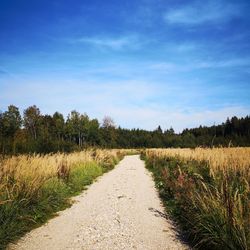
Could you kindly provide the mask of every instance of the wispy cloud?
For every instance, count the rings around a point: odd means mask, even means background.
[[[197,48],[201,47],[200,46],[199,44],[191,43],[182,43],[178,45],[174,45],[176,51],[181,53],[186,52],[194,51],[198,49]]]
[[[212,23],[228,21],[233,18],[242,16],[242,8],[240,5],[229,3],[228,1],[214,0],[204,2],[202,1],[196,1],[193,5],[191,4],[181,7],[169,10],[168,12],[164,14],[164,18],[167,23],[174,24],[194,25],[206,23]]]
[[[154,70],[164,71],[171,72],[177,72],[190,71],[200,69],[208,69],[225,68],[246,67],[250,67],[250,58],[234,58],[236,59],[231,59],[219,61],[211,61],[213,60],[207,61],[208,60],[200,61],[194,61],[187,65],[182,64],[184,63],[168,62],[161,62],[152,64],[148,67]]]
[[[237,59],[233,59],[221,61],[207,61],[201,62],[194,64],[194,67],[199,68],[222,68],[239,67],[250,66],[250,58],[235,58]]]
[[[82,37],[74,39],[69,39],[70,43],[82,43],[101,48],[106,48],[114,50],[120,50],[126,48],[130,48],[134,49],[139,47],[141,43],[138,38],[139,37],[132,35],[128,35],[130,36],[112,37]]]

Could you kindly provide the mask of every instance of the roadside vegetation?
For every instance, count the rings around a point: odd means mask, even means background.
[[[177,222],[191,244],[199,249],[250,249],[250,152],[250,148],[213,148],[211,149],[198,148],[194,149],[149,149],[142,152],[141,157],[146,160],[146,166],[153,172],[160,195],[165,205],[169,216]]]
[[[40,225],[53,216],[58,211],[70,206],[71,204],[70,197],[79,193],[97,177],[110,170],[122,159],[124,155],[134,153],[130,150],[88,150],[69,154],[60,153],[44,155],[22,155],[3,158],[0,161],[0,249],[4,249],[8,243],[13,241],[18,238],[31,229]]]

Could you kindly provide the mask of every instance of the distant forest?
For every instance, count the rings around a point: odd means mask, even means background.
[[[118,148],[143,148],[188,147],[193,148],[199,146],[205,147],[222,146],[250,146],[250,115],[243,118],[232,117],[220,125],[212,126],[201,126],[197,128],[189,129],[184,129],[181,133],[177,133],[171,128],[163,131],[160,126],[153,131],[149,131],[140,129],[125,129],[120,127],[116,127],[113,121],[110,117],[105,117],[101,125],[97,119],[90,119],[87,114],[81,114],[77,111],[73,111],[65,118],[61,113],[56,112],[52,115],[43,115],[37,106],[31,106],[25,109],[22,117],[17,106],[10,105],[7,111],[0,113],[0,154],[7,154],[33,153],[68,152],[83,149],[87,147]]]

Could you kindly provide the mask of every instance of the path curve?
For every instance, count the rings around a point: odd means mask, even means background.
[[[14,250],[40,250],[97,249],[113,249],[139,249],[143,250],[150,249],[154,250],[161,249],[188,249],[185,245],[180,242],[176,235],[171,222],[164,218],[164,209],[157,194],[151,174],[144,168],[144,162],[140,160],[138,155],[133,156],[126,156],[116,167],[116,168],[103,176],[90,186],[88,190],[74,198],[75,202],[72,207],[61,212],[59,212],[59,216],[52,219],[46,224],[32,231],[25,236],[15,245],[10,246],[8,249]]]

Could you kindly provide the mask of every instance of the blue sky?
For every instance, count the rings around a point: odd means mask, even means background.
[[[190,1],[182,0],[107,0],[74,0],[70,1],[62,0],[1,0],[0,5],[0,110],[4,111],[10,103],[16,105],[22,110],[35,103],[43,113],[51,114],[56,110],[62,112],[65,116],[73,109],[87,113],[92,118],[102,119],[105,115],[111,116],[119,126],[130,128],[134,127],[153,129],[160,125],[165,129],[171,126],[177,131],[193,126],[217,124],[234,115],[245,116],[250,114],[250,2],[246,0],[231,1],[227,0]]]

